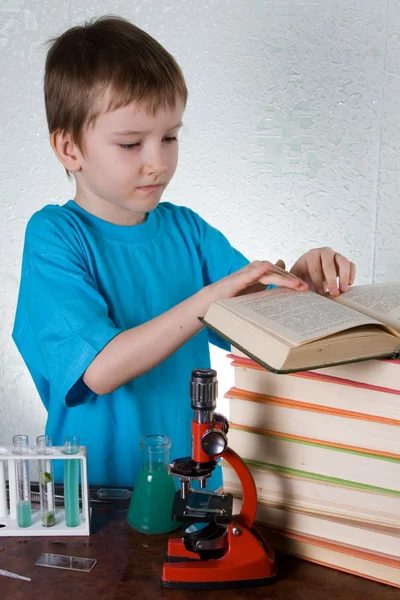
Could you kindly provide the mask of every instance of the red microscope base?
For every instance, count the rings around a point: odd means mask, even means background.
[[[274,553],[269,548],[259,533],[254,530],[250,531],[238,520],[234,520],[229,524],[228,537],[228,551],[222,558],[206,560],[201,560],[197,554],[187,551],[181,539],[170,539],[168,543],[168,558],[163,567],[162,578],[162,585],[167,588],[220,589],[248,587],[270,584],[274,579],[276,574],[275,570]]]

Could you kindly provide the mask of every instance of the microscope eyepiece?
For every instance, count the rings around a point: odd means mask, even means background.
[[[205,369],[196,369],[192,371],[192,376],[190,384],[191,407],[195,410],[213,411],[216,407],[216,403],[218,390],[217,372],[213,369],[203,368]]]

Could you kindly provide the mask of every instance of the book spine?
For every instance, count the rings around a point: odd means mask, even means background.
[[[400,451],[399,441],[400,422],[392,423],[382,423],[371,418],[363,419],[349,418],[337,412],[311,409],[302,403],[298,405],[278,399],[261,399],[242,400],[240,392],[235,397],[231,397],[230,406],[230,420],[245,427],[261,429],[265,428],[275,433],[312,441],[317,440],[322,443],[332,443],[338,446],[354,448],[368,452],[400,459],[400,454],[392,451],[395,447]],[[352,445],[347,444],[351,441]]]
[[[374,555],[360,554],[360,556],[349,554],[346,549],[338,545],[331,544],[321,545],[312,541],[307,536],[297,536],[269,528],[266,531],[267,538],[272,545],[279,551],[307,561],[319,565],[335,569],[373,581],[385,584],[396,588],[400,588],[400,566],[395,563],[382,564],[376,561]]]
[[[370,384],[355,380],[353,380],[324,373],[320,373],[311,370],[288,374],[291,377],[297,377],[305,379],[311,379],[333,383],[347,386],[360,388],[400,395],[400,390],[392,388]],[[232,359],[231,366],[236,367],[243,367],[255,370],[265,371],[267,370],[253,360],[248,358],[235,356],[234,354],[228,354],[227,358]],[[395,362],[400,365],[400,360],[390,360],[390,362]],[[331,369],[335,369],[335,367],[331,367]]]
[[[400,460],[372,454],[314,442],[296,439],[250,428],[244,428],[238,425],[231,425],[229,436],[230,445],[242,458],[275,465],[293,468],[368,485],[399,491],[400,471]]]
[[[254,402],[266,405],[273,405],[319,413],[359,420],[396,426],[400,428],[400,420],[374,415],[327,406],[319,404],[314,404],[300,400],[294,400],[246,390],[236,387],[232,387],[222,396],[227,399],[240,400]]]

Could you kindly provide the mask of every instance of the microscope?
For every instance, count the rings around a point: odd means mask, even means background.
[[[238,454],[228,447],[227,436],[229,425],[225,417],[215,412],[218,386],[216,370],[211,369],[197,369],[192,372],[190,386],[191,406],[194,412],[192,422],[192,456],[175,459],[168,467],[170,475],[180,478],[181,489],[176,492],[172,510],[172,519],[183,524],[182,538],[173,538],[168,541],[167,559],[163,566],[161,581],[163,587],[186,589],[231,589],[265,585],[274,580],[276,573],[274,553],[263,536],[254,526],[257,504],[257,495],[254,480],[249,470]],[[220,457],[226,460],[237,473],[242,487],[243,499],[240,515],[232,515],[233,495],[206,490],[207,481],[215,468]],[[199,489],[191,489],[191,481],[197,481]]]

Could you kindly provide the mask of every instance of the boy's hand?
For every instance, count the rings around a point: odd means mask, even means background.
[[[299,258],[290,271],[293,274],[307,282],[312,290],[320,294],[326,293],[326,285],[331,296],[337,296],[342,292],[347,292],[349,285],[353,284],[355,278],[356,266],[341,254],[334,252],[330,247],[323,247],[311,250]],[[339,278],[339,288],[337,280]]]
[[[290,273],[279,266],[283,262],[280,261],[275,265],[268,261],[254,261],[238,271],[228,276],[209,286],[213,294],[213,301],[230,298],[244,294],[263,290],[267,285],[274,284],[280,287],[291,288],[300,291],[304,291],[308,289],[308,285],[303,281],[294,273]]]

